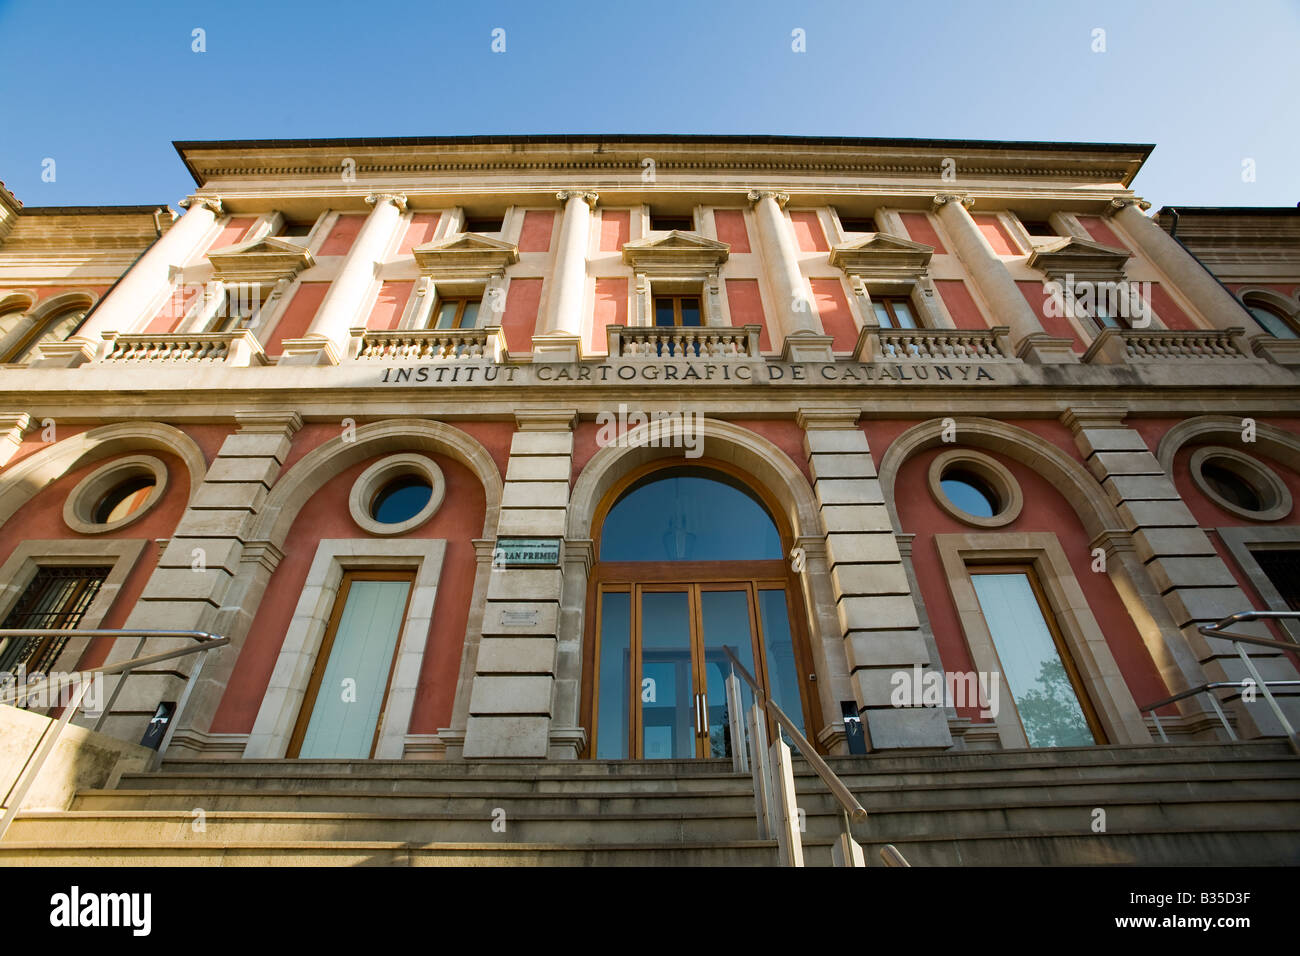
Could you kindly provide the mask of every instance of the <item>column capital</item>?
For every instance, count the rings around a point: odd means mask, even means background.
[[[861,416],[861,410],[856,408],[802,408],[797,411],[796,420],[799,427],[805,430],[820,429],[856,429],[858,421]]]
[[[189,209],[193,207],[206,208],[216,215],[223,214],[223,204],[220,196],[205,196],[193,195],[178,201],[177,205],[185,209]]]
[[[577,412],[573,409],[518,409],[515,414],[518,431],[572,431],[577,420]]]
[[[931,211],[937,211],[949,203],[954,203],[968,210],[973,206],[974,201],[969,195],[946,193],[944,194],[937,194],[932,198],[931,207]]]
[[[561,190],[556,193],[556,199],[561,202],[566,202],[571,199],[580,199],[586,202],[593,212],[599,199],[598,193],[593,191],[579,190]]]
[[[1124,420],[1129,410],[1123,405],[1099,405],[1075,406],[1068,408],[1059,416],[1059,420],[1075,434],[1084,429],[1109,428],[1125,428]]]
[[[1134,206],[1141,212],[1151,209],[1151,203],[1145,200],[1135,197],[1117,197],[1110,200],[1102,214],[1106,217],[1110,217],[1122,211],[1127,207]]]
[[[771,199],[776,202],[778,208],[784,209],[790,200],[790,194],[773,190],[767,190],[751,189],[747,195],[748,201],[752,204],[756,204],[765,199]]]
[[[236,410],[235,415],[239,433],[266,432],[282,434],[286,437],[290,437],[303,426],[303,420],[297,411],[288,412],[269,410]]]
[[[407,198],[405,194],[397,193],[373,193],[365,197],[365,202],[369,205],[374,206],[382,202],[391,202],[401,213],[406,211]]]

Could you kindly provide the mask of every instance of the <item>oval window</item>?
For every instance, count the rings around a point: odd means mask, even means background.
[[[1001,510],[1001,505],[997,496],[985,481],[967,470],[953,469],[944,473],[940,481],[940,487],[951,503],[964,512],[975,517],[992,518]]]
[[[432,498],[432,486],[425,477],[417,474],[407,474],[395,479],[387,484],[376,494],[371,507],[371,515],[375,521],[384,524],[399,524],[418,516]]]
[[[1220,498],[1246,511],[1263,511],[1263,499],[1254,486],[1235,470],[1213,460],[1207,460],[1201,464],[1201,474],[1205,482]]]
[[[142,475],[128,479],[115,486],[97,504],[93,513],[93,519],[95,524],[108,524],[125,518],[139,510],[144,504],[156,485],[154,477]]]

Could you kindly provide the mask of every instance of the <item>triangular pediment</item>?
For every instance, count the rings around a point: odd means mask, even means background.
[[[1114,248],[1091,240],[1071,236],[1050,240],[1041,244],[1036,243],[1034,251],[1027,260],[1028,265],[1049,275],[1062,275],[1072,273],[1079,276],[1098,275],[1114,276],[1122,274],[1124,266],[1131,255],[1126,250]]]
[[[517,245],[476,233],[461,233],[454,236],[416,246],[412,251],[422,274],[446,276],[482,276],[499,272],[519,261]]]
[[[274,237],[266,237],[208,253],[207,257],[213,268],[214,276],[224,281],[274,281],[291,278],[299,272],[315,265],[314,257],[306,247],[288,240]]]
[[[835,246],[829,254],[829,263],[844,270],[847,274],[872,277],[918,276],[927,269],[934,251],[932,247],[924,244],[881,233],[875,233],[853,241]]]
[[[726,243],[693,233],[673,230],[665,234],[628,242],[623,245],[623,260],[637,272],[679,271],[683,270],[713,272],[729,257],[730,246]]]

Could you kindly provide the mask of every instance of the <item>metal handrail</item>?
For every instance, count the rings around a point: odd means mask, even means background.
[[[1139,708],[1140,714],[1149,712],[1162,741],[1169,742],[1156,710],[1184,699],[1205,694],[1230,740],[1236,741],[1238,737],[1229,722],[1214,691],[1221,688],[1259,689],[1284,731],[1291,748],[1296,754],[1300,754],[1300,737],[1271,692],[1269,688],[1300,686],[1300,681],[1290,680],[1264,681],[1242,644],[1254,645],[1300,654],[1300,644],[1236,633],[1225,629],[1231,625],[1262,620],[1300,619],[1300,611],[1264,611],[1250,610],[1232,614],[1216,622],[1199,625],[1197,630],[1204,636],[1231,641],[1236,652],[1251,677],[1236,681],[1222,681],[1206,682],[1162,700]]]
[[[116,640],[129,637],[139,638],[134,654],[139,655],[147,641],[154,639],[189,639],[196,644],[174,651],[134,657],[128,660],[57,676],[61,672],[55,672],[36,684],[19,687],[16,683],[12,699],[5,688],[0,688],[0,704],[53,690],[57,692],[68,686],[77,685],[52,731],[42,734],[10,792],[10,798],[0,822],[0,841],[4,837],[62,733],[80,707],[90,678],[96,674],[122,674],[110,697],[104,705],[93,728],[98,731],[110,713],[127,678],[141,667],[194,654],[200,655],[192,668],[153,760],[154,767],[160,762],[178,725],[208,655],[213,649],[230,644],[231,639],[203,631],[180,630],[72,629],[0,629],[0,639],[15,637],[83,637]]]
[[[818,754],[790,719],[776,703],[769,699],[729,647],[722,648],[738,673],[750,687],[757,701],[775,718],[780,726],[787,732],[809,764],[826,785],[841,806],[855,822],[866,821],[868,814],[848,788]]]

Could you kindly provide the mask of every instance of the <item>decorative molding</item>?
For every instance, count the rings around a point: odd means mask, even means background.
[[[1068,274],[1079,280],[1117,281],[1124,279],[1124,267],[1132,255],[1125,250],[1110,247],[1094,241],[1071,237],[1061,237],[1035,247],[1027,261],[1027,265],[1042,272],[1051,278],[1060,280]]]
[[[578,415],[575,409],[556,409],[534,408],[532,409],[516,409],[515,416],[518,431],[572,431],[578,421]]]
[[[784,210],[790,200],[790,195],[781,191],[752,189],[747,194],[747,198],[750,204],[756,204],[765,199],[771,199],[777,204],[778,208]]]
[[[315,265],[316,260],[308,249],[290,241],[275,237],[267,237],[210,252],[206,255],[216,277],[224,282],[244,282],[273,283],[294,278],[298,273]]]
[[[222,199],[218,196],[207,196],[193,195],[178,201],[177,206],[187,210],[193,207],[207,208],[215,215],[220,215],[224,212]]]
[[[847,275],[866,279],[917,280],[928,270],[934,251],[933,247],[881,233],[876,233],[869,236],[833,247],[828,256],[830,265],[841,268]]]
[[[484,280],[494,275],[503,275],[507,267],[519,262],[518,245],[475,233],[461,233],[454,236],[425,243],[415,247],[412,252],[422,276],[445,280],[454,279],[475,279]]]
[[[968,210],[972,208],[974,204],[974,199],[968,195],[960,194],[937,194],[932,198],[931,205],[931,212],[937,211],[948,203],[953,202]]]
[[[1118,197],[1110,199],[1103,212],[1103,216],[1108,218],[1118,213],[1129,206],[1136,206],[1140,211],[1144,212],[1151,208],[1151,203],[1136,197]]]
[[[664,235],[657,235],[625,243],[622,252],[623,261],[639,276],[691,278],[705,281],[712,275],[716,275],[728,259],[730,250],[729,244],[693,233],[673,230]]]
[[[374,206],[382,202],[391,202],[401,212],[405,212],[407,204],[407,195],[400,193],[373,193],[365,197],[366,204]]]

